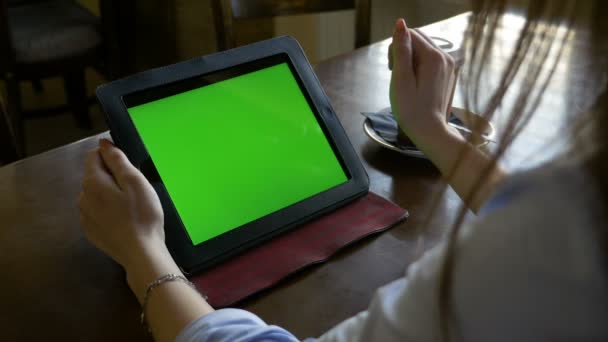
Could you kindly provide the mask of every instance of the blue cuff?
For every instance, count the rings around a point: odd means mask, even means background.
[[[238,309],[221,309],[206,315],[192,322],[185,327],[176,338],[176,342],[223,341],[245,342],[248,341],[268,341],[290,342],[298,340],[291,333],[277,326],[268,325],[257,316],[247,311]]]

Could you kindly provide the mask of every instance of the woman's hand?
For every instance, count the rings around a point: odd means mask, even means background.
[[[434,45],[430,39],[417,31],[408,29],[403,19],[399,19],[396,24],[392,43],[389,49],[389,66],[392,70],[392,75],[390,87],[390,98],[392,110],[402,130],[421,150],[425,150],[425,145],[434,143],[433,139],[437,139],[448,132],[446,117],[450,100],[452,87],[455,77],[454,72],[455,64],[453,59]]]
[[[455,81],[455,64],[452,58],[435,46],[429,38],[417,31],[407,29],[404,19],[398,19],[392,43],[389,49],[389,66],[392,70],[390,90],[390,99],[393,112],[402,130],[442,173],[452,187],[473,211],[477,211],[493,193],[498,184],[505,178],[505,173],[483,153],[465,141],[461,135],[448,127],[446,117],[451,102],[452,88]],[[484,178],[484,170],[489,170]]]
[[[124,267],[140,256],[144,250],[160,247],[164,247],[164,222],[162,209],[158,196],[146,178],[132,165],[123,152],[107,140],[102,139],[98,148],[89,152],[86,160],[85,171],[79,203],[81,223],[89,241]]]
[[[164,241],[163,212],[158,196],[146,178],[134,167],[123,153],[106,139],[100,141],[100,147],[89,152],[85,166],[85,172],[80,200],[81,222],[89,241],[124,267],[127,274],[127,281],[140,303],[144,304],[145,291],[149,284],[160,277],[169,274],[183,275],[168,251]],[[167,282],[153,291],[147,304],[143,309],[156,340],[161,341],[174,341],[179,332],[187,325],[199,317],[212,312],[213,308],[194,289],[182,282]]]

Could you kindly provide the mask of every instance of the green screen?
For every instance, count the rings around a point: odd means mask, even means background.
[[[198,244],[347,181],[347,177],[317,121],[288,65],[283,63],[223,81],[129,108],[130,115],[151,157],[193,243]]]

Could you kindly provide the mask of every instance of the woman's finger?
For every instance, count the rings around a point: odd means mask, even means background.
[[[392,70],[395,71],[411,73],[412,69],[412,62],[413,56],[412,41],[409,30],[408,30],[405,22],[403,19],[399,19],[396,24],[395,31],[393,35],[392,50]]]
[[[427,41],[419,34],[413,30],[411,32],[411,39],[414,52],[414,65],[417,67],[415,71],[418,77],[430,79],[442,78],[443,72],[441,71],[453,64],[453,60],[449,56],[439,49],[437,49]]]
[[[439,47],[433,39],[420,30],[418,29],[412,29],[414,35],[417,35],[438,51],[442,54],[441,55],[445,57],[446,61],[451,64],[454,64],[452,56]]]
[[[105,253],[103,250],[103,245],[101,241],[96,237],[103,233],[99,226],[93,218],[86,212],[81,212],[79,216],[80,220],[80,224],[83,229],[86,239],[98,249]]]
[[[82,228],[83,227],[85,230],[86,233],[87,229],[87,228],[92,227],[92,221],[88,215],[82,210],[81,209],[79,216],[79,220]]]
[[[100,153],[99,149],[95,149],[88,152],[85,162],[85,174],[84,179],[86,180],[91,179],[97,184],[103,187],[109,188],[118,187],[112,176],[108,170],[105,166]]]
[[[414,50],[417,55],[424,56],[430,54],[435,54],[441,51],[431,43],[424,38],[418,31],[411,29],[413,30],[409,30],[411,38],[411,43]]]
[[[82,192],[79,197],[78,205],[79,207],[80,220],[82,227],[86,229],[87,228],[92,226],[89,224],[93,222],[89,213],[92,210],[96,210],[93,208],[91,208],[90,197],[89,197],[83,192]]]
[[[105,165],[110,171],[119,187],[124,190],[128,185],[129,181],[140,174],[138,170],[134,167],[123,152],[106,139],[102,139],[100,142],[100,154]]]
[[[443,51],[435,42],[435,41],[419,29],[417,28],[413,28],[412,31],[426,41],[429,45],[438,50]]]
[[[392,48],[393,50],[393,45],[392,42],[389,46],[388,51],[388,66],[389,70],[392,70],[393,64],[393,55]]]

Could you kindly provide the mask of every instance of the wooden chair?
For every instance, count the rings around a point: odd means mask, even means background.
[[[0,94],[0,166],[14,161],[19,159],[20,151],[15,134],[15,126],[3,99]]]
[[[0,0],[0,78],[6,82],[8,95],[8,106],[15,118],[16,136],[23,146],[23,119],[27,117],[41,116],[69,111],[73,113],[78,125],[88,129],[91,125],[88,109],[90,102],[87,96],[85,77],[85,67],[95,67],[109,79],[120,75],[119,57],[115,41],[119,34],[112,29],[112,20],[104,17],[105,13],[112,12],[112,0],[100,0],[101,19],[94,15],[74,1],[58,0]],[[63,77],[68,105],[25,112],[21,102],[20,82],[29,81],[38,89],[41,79],[58,76]]]
[[[243,19],[263,18],[287,15],[293,15],[335,11],[351,9],[355,9],[356,14],[355,27],[355,48],[370,44],[371,24],[371,0],[212,0],[213,11],[218,45],[218,50],[225,50],[236,46],[234,30],[234,22]]]

